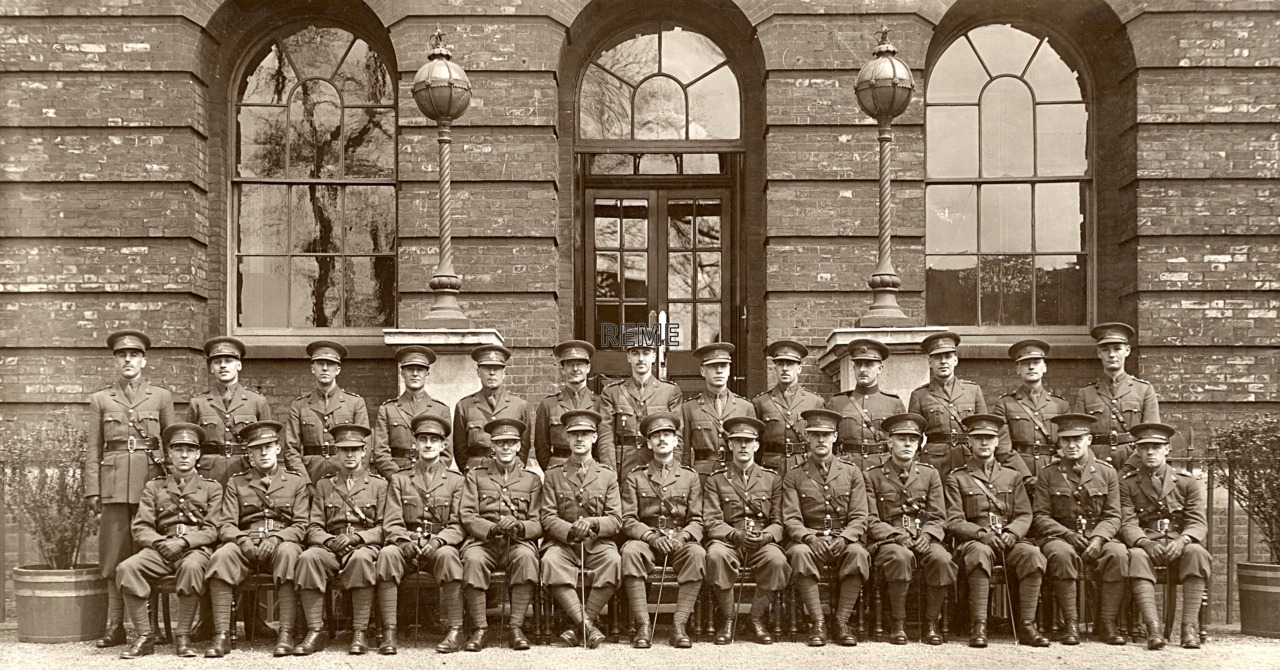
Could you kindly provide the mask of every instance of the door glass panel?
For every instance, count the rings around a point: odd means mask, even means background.
[[[695,347],[694,343],[695,331],[693,321],[693,305],[689,303],[671,303],[668,307],[668,322],[674,326],[678,324],[679,345],[671,348],[682,351],[692,351]]]
[[[647,252],[630,252],[623,254],[625,266],[625,298],[630,299],[646,299],[648,294]]]
[[[715,342],[721,341],[721,306],[717,303],[698,303],[697,308],[697,346],[701,346]]]
[[[697,257],[698,266],[697,279],[697,298],[702,299],[719,300],[721,291],[721,252],[698,252]]]
[[[624,248],[633,249],[644,249],[648,247],[647,237],[648,225],[648,203],[644,200],[624,200],[623,241]]]
[[[721,243],[721,208],[719,200],[698,200],[697,205],[697,244],[699,248],[718,248]]]
[[[597,344],[602,343],[604,338],[601,335],[605,327],[610,326],[616,327],[622,323],[621,314],[621,306],[616,304],[596,304],[596,319],[595,336],[600,339],[596,339]]]
[[[669,299],[692,299],[693,273],[692,266],[693,254],[688,252],[670,252],[668,256],[668,280],[667,291]]]
[[[618,252],[595,252],[595,294],[597,298],[617,299],[621,297],[621,289],[618,276],[619,264]]]
[[[694,216],[693,200],[670,200],[667,205],[668,219],[668,249],[691,249],[693,241],[692,224]]]
[[[594,237],[596,246],[604,248],[619,248],[619,220],[621,213],[618,201],[609,199],[596,199],[594,207]]]

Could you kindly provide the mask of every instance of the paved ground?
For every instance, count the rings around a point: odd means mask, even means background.
[[[864,643],[852,649],[829,646],[818,650],[796,643],[781,643],[766,647],[744,642],[724,647],[699,642],[690,650],[677,650],[666,646],[665,639],[656,640],[654,649],[642,652],[621,644],[608,644],[596,651],[535,646],[532,651],[516,653],[504,648],[442,656],[429,649],[435,637],[411,644],[396,657],[346,655],[345,644],[331,646],[329,650],[308,658],[272,659],[266,642],[239,649],[221,661],[173,658],[170,647],[161,647],[156,656],[124,662],[113,653],[94,649],[91,643],[44,645],[17,643],[14,630],[0,631],[0,667],[4,669],[114,667],[138,670],[221,667],[251,670],[285,667],[375,669],[422,667],[429,664],[457,670],[505,667],[526,670],[591,669],[610,666],[653,670],[730,668],[746,670],[861,664],[904,670],[915,668],[981,669],[1074,668],[1106,668],[1140,670],[1280,668],[1280,641],[1249,637],[1213,629],[1214,640],[1199,652],[1174,648],[1149,653],[1143,646],[1112,647],[1090,642],[1074,648],[1058,646],[1037,650],[1013,646],[1010,640],[996,640],[987,650],[973,650],[957,640],[941,647],[930,647],[914,642],[902,648],[884,643]]]

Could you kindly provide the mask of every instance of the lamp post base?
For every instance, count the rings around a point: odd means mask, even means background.
[[[461,310],[457,300],[461,285],[460,278],[450,272],[446,273],[441,272],[435,275],[429,283],[434,293],[434,301],[426,317],[420,325],[425,328],[436,329],[471,329],[471,322]]]

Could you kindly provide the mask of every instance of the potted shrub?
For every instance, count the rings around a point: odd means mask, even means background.
[[[87,436],[84,430],[76,426],[64,412],[46,422],[0,437],[4,502],[10,511],[29,520],[26,529],[32,538],[43,563],[16,567],[13,571],[19,640],[29,642],[65,642],[95,639],[103,634],[107,600],[107,583],[96,566],[79,563],[83,540],[97,532],[95,516],[84,503],[83,459]]]
[[[1241,561],[1237,563],[1237,580],[1242,633],[1269,637],[1280,637],[1280,575],[1280,417],[1274,414],[1263,414],[1257,417],[1237,422],[1223,430],[1215,431],[1213,442],[1215,453],[1213,465],[1222,480],[1232,482],[1234,499],[1239,503],[1259,530],[1270,555],[1268,563],[1252,563]]]

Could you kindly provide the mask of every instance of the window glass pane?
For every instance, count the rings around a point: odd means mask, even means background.
[[[282,253],[288,252],[288,187],[283,185],[243,184],[239,192],[239,230],[237,252],[249,254]]]
[[[284,136],[286,121],[286,109],[282,107],[258,107],[247,106],[239,108],[238,119],[238,150],[239,154],[237,176],[245,178],[279,178],[284,176],[285,167]]]
[[[721,244],[722,223],[721,218],[721,202],[717,199],[702,199],[697,201],[697,242],[698,248],[707,248],[718,249]]]
[[[697,257],[698,266],[697,279],[697,298],[702,299],[719,299],[721,294],[721,252],[698,252]]]
[[[395,111],[389,108],[355,108],[345,110],[345,124],[344,159],[346,176],[357,178],[394,178],[394,151]]]
[[[677,174],[677,169],[675,159],[673,154],[645,154],[640,161],[640,174]]]
[[[621,209],[619,201],[611,199],[596,199],[594,205],[594,232],[595,246],[601,248],[619,248],[619,232]]]
[[[288,173],[289,177],[337,178],[338,174],[340,126],[342,119],[342,113],[337,92],[332,85],[324,81],[312,80],[305,82],[295,90],[289,109],[289,128],[290,161]]]
[[[287,285],[289,274],[289,259],[284,257],[243,257],[238,260],[237,277],[237,325],[244,328],[288,327]]]
[[[669,299],[691,299],[693,282],[693,254],[685,252],[668,253],[668,280],[667,293]]]
[[[1036,320],[1038,325],[1085,325],[1087,317],[1086,268],[1087,258],[1083,255],[1065,255],[1061,256],[1036,256],[1035,278],[1036,284]]]
[[[1011,184],[1007,185],[983,185],[980,190],[980,249],[983,253],[1026,252],[1031,250],[1031,188],[1029,184]]]
[[[288,37],[283,40],[287,54],[303,78],[314,77],[328,78],[332,77],[353,39],[351,34],[338,28],[310,26]]]
[[[668,305],[668,322],[674,330],[673,335],[678,332],[678,345],[673,344],[670,349],[680,351],[690,351],[697,347],[694,345],[695,331],[693,320],[693,305],[689,303],[673,303]]]
[[[619,278],[619,256],[617,252],[595,252],[595,298],[621,299],[621,284]]]
[[[684,93],[678,83],[667,77],[656,77],[646,81],[637,88],[634,107],[635,119],[635,139],[686,139],[686,110]]]
[[[1032,61],[1025,76],[1033,91],[1037,102],[1066,102],[1082,100],[1080,85],[1076,75],[1067,65],[1047,40],[1039,49]]]
[[[978,107],[974,106],[959,107],[930,107],[926,113],[926,139],[928,147],[926,155],[926,168],[928,176],[937,178],[958,177],[976,177],[978,173]]]
[[[643,199],[628,199],[622,201],[623,209],[623,237],[624,248],[637,249],[644,249],[648,247],[647,239],[648,223],[648,201]]]
[[[379,257],[348,257],[346,261],[345,284],[345,325],[349,327],[370,326],[390,327],[394,325],[396,294],[396,270],[394,257],[383,256]]]
[[[692,200],[680,200],[674,199],[667,202],[668,226],[668,249],[690,249],[693,245],[693,231],[694,205]]]
[[[278,43],[273,42],[260,52],[257,65],[250,65],[251,74],[242,82],[240,93],[240,101],[244,103],[284,104],[297,81],[293,68],[282,57]]]
[[[1087,113],[1084,104],[1038,105],[1036,137],[1038,172],[1042,175],[1055,176],[1068,176],[1085,175],[1087,167],[1086,148]]]
[[[722,66],[704,79],[689,87],[689,140],[710,139],[738,139],[740,135],[740,113],[739,92],[736,78],[728,66]]]
[[[986,25],[974,29],[967,33],[978,54],[986,65],[992,76],[1003,74],[1022,75],[1040,39],[1007,25]]]
[[[1065,183],[1039,184],[1035,186],[1035,228],[1037,252],[1078,252],[1085,249],[1084,205],[1080,183]]]
[[[719,154],[684,154],[682,158],[683,174],[722,174],[723,170],[720,160]]]
[[[977,258],[973,256],[931,256],[926,258],[926,279],[927,291],[926,310],[927,322],[931,324],[962,325],[973,325],[977,323]]]
[[[290,326],[339,327],[343,325],[341,318],[342,294],[342,274],[340,270],[339,257],[292,257],[291,263],[290,292],[291,296],[290,315]]]
[[[983,87],[989,77],[966,39],[958,39],[952,43],[940,58],[929,74],[926,91],[926,101],[930,103],[963,103],[976,104]]]
[[[629,175],[634,174],[634,156],[627,154],[598,154],[592,156],[590,160],[590,174],[607,175]]]
[[[992,82],[984,92],[981,100],[982,174],[988,177],[1020,177],[1033,175],[1032,110],[1032,100],[1029,89],[1021,81],[1011,78],[1002,78]]]
[[[339,187],[321,185],[291,186],[292,202],[291,214],[292,224],[292,251],[304,253],[339,253],[341,249],[338,199]]]
[[[661,71],[674,76],[683,83],[687,84],[725,60],[724,54],[714,42],[702,35],[676,27],[662,32]]]
[[[1032,325],[1032,257],[1027,255],[980,256],[979,267],[981,294],[981,325]]]
[[[698,347],[715,342],[721,341],[721,305],[717,303],[698,303],[696,307],[697,323],[697,339],[696,343]]]
[[[634,86],[642,79],[658,72],[658,36],[654,34],[637,36],[605,51],[596,59],[599,64],[611,72]]]
[[[621,314],[621,307],[616,304],[602,304],[596,303],[596,323],[598,324],[595,343],[598,347],[604,344],[603,332],[606,326],[609,325],[617,327],[622,323]]]
[[[365,104],[388,105],[394,103],[395,88],[389,70],[375,50],[369,48],[368,44],[362,40],[356,39],[339,69],[334,80],[340,91],[345,105],[361,105]]]
[[[647,253],[641,252],[624,253],[625,273],[625,298],[630,299],[646,299],[648,295],[647,276]]]
[[[396,227],[395,223],[396,203],[395,187],[389,186],[350,186],[345,188],[344,198],[345,251],[349,253],[390,253],[395,251]]]
[[[579,135],[585,139],[629,139],[631,135],[631,100],[633,88],[596,66],[591,64],[587,69],[580,94],[579,104],[580,122]]]
[[[926,253],[973,253],[977,251],[977,187],[972,185],[931,185],[926,188]]]

